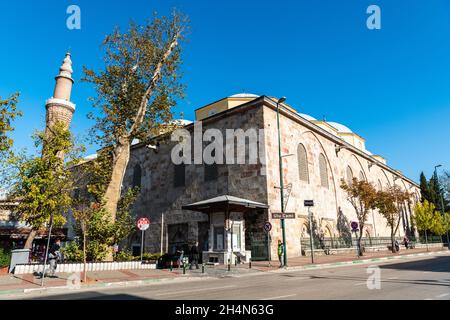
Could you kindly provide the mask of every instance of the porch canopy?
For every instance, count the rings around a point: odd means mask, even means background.
[[[195,211],[207,213],[211,213],[220,211],[235,212],[243,212],[247,211],[251,209],[267,209],[268,205],[250,200],[228,195],[224,195],[182,206],[182,209]]]

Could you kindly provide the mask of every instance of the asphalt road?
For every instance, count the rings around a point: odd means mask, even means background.
[[[346,300],[361,299],[393,299],[450,300],[450,254],[441,255],[437,255],[385,263],[379,263],[368,265],[357,265],[318,270],[298,271],[285,271],[277,273],[267,273],[249,276],[231,277],[216,279],[205,279],[197,281],[179,283],[174,282],[138,287],[131,287],[108,289],[101,289],[94,291],[79,291],[74,293],[45,295],[39,294],[29,295],[21,298],[31,299],[127,299],[212,300],[216,299],[235,300],[247,299],[256,300],[342,299]],[[372,288],[367,285],[369,276]],[[378,283],[375,275],[380,274]],[[379,282],[380,288],[376,288]]]

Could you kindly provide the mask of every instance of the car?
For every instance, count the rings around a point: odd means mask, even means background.
[[[180,262],[180,254],[165,254],[158,258],[157,264],[157,268],[160,269],[165,269],[170,268],[171,263],[172,261],[172,267],[175,268],[181,267]]]

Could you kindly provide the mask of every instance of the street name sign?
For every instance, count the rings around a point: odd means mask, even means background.
[[[272,218],[275,219],[295,219],[295,213],[293,212],[288,212],[284,213],[280,212],[272,212]]]
[[[313,207],[314,205],[314,200],[304,200],[304,206],[307,207]]]

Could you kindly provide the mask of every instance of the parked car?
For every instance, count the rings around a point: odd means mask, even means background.
[[[177,254],[165,254],[160,257],[159,258],[157,262],[157,268],[160,269],[165,269],[170,268],[171,263],[172,261],[172,264],[173,268],[177,268],[183,266],[179,264],[181,263],[180,259],[180,255],[179,253]]]

